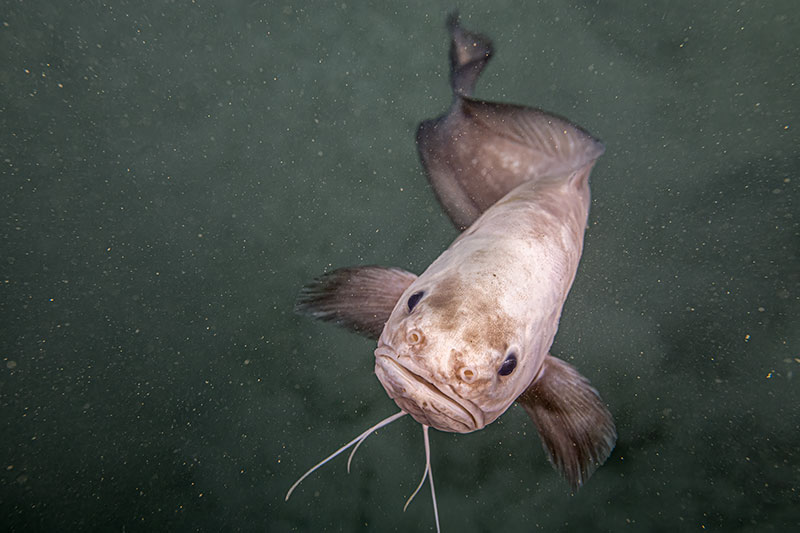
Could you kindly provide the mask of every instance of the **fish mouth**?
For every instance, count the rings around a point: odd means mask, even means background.
[[[433,427],[442,431],[466,433],[481,429],[484,425],[483,412],[470,402],[447,394],[434,384],[397,361],[394,353],[385,346],[379,346],[375,352],[376,360],[375,372],[388,394],[402,410],[408,413],[419,423]]]

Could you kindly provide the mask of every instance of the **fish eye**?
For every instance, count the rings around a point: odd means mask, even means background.
[[[407,303],[409,312],[413,311],[414,308],[420,300],[424,295],[424,291],[418,291],[410,296]]]
[[[497,373],[502,376],[507,376],[511,374],[515,370],[517,363],[517,358],[515,353],[511,352],[506,358]]]

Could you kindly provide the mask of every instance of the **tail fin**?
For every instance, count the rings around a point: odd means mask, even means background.
[[[447,25],[451,35],[450,57],[451,65],[451,86],[455,96],[469,96],[473,94],[474,86],[483,69],[493,54],[493,49],[491,40],[485,36],[465,30],[460,26],[458,12],[453,12],[448,16]]]

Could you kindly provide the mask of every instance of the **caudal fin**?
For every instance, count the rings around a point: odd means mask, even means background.
[[[490,59],[493,52],[491,40],[483,35],[465,30],[460,26],[458,12],[453,12],[448,17],[447,24],[451,37],[450,57],[451,65],[451,84],[454,94],[461,96],[472,96],[475,84],[483,69]]]

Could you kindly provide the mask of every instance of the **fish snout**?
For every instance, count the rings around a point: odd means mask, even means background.
[[[375,373],[389,395],[401,409],[409,414],[419,423],[433,427],[442,431],[466,433],[480,429],[485,425],[483,412],[470,402],[446,392],[441,387],[422,375],[422,369],[414,367],[413,370],[403,363],[412,363],[407,358],[401,363],[397,354],[386,345],[379,345],[375,352],[376,358]]]

